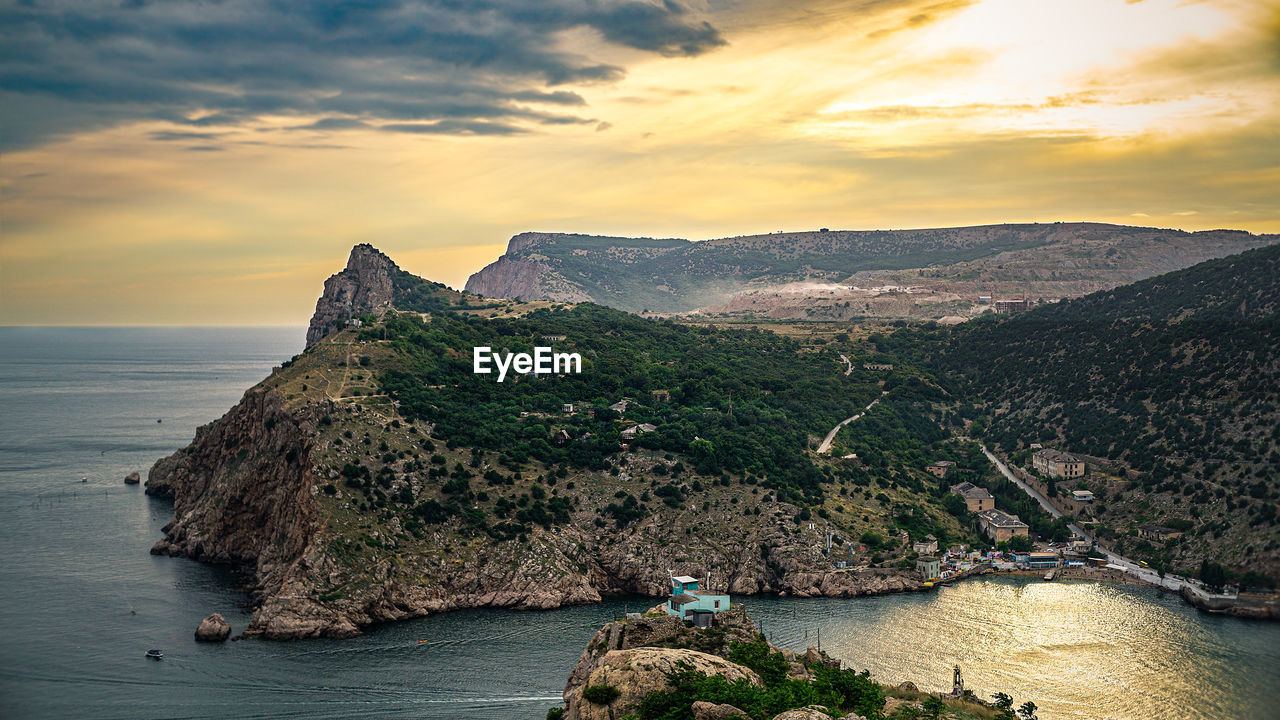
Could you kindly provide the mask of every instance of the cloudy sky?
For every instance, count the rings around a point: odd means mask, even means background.
[[[352,243],[372,242],[413,272],[460,288],[468,275],[500,254],[509,235],[527,230],[706,238],[783,229],[921,227],[1020,221],[1090,220],[1191,229],[1227,227],[1280,233],[1280,4],[1266,0],[567,0],[223,0],[0,1],[0,324],[304,324],[326,276],[340,268]]]

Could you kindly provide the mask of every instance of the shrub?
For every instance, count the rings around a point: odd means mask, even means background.
[[[585,687],[582,692],[582,697],[589,702],[602,705],[607,705],[611,703],[621,695],[621,691],[615,687],[610,685],[595,685]]]

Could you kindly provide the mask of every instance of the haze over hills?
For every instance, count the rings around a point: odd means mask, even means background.
[[[489,297],[576,302],[589,301],[634,312],[685,313],[700,310],[708,314],[789,319],[844,320],[860,317],[969,317],[991,308],[978,297],[1023,297],[1052,300],[1087,294],[1279,241],[1280,237],[1225,230],[1193,232],[1089,223],[1052,223],[907,230],[790,232],[693,242],[677,239],[624,238],[552,233],[523,233],[512,238],[504,255],[469,278],[466,290]]]

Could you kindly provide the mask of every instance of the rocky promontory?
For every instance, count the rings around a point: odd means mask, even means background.
[[[245,634],[274,639],[352,636],[370,624],[477,606],[540,609],[598,602],[604,594],[665,595],[671,571],[706,578],[704,588],[740,596],[763,594],[846,597],[921,590],[920,576],[886,551],[904,552],[897,538],[859,549],[857,539],[872,521],[885,528],[884,511],[842,499],[807,496],[762,472],[697,471],[689,456],[592,438],[601,432],[617,436],[627,419],[595,419],[588,413],[520,412],[531,428],[497,449],[471,445],[447,416],[428,423],[434,400],[407,414],[400,398],[437,396],[471,377],[467,344],[481,332],[507,332],[511,318],[488,323],[493,306],[407,274],[372,246],[357,245],[344,270],[327,281],[308,335],[308,348],[249,391],[223,417],[198,429],[190,445],[155,463],[147,476],[146,494],[174,499],[173,517],[151,552],[243,568],[255,610]],[[541,312],[533,337],[561,337],[558,311],[507,303],[501,313]],[[510,448],[563,446],[566,460],[549,463],[510,454]],[[405,381],[430,363],[442,363],[432,379]],[[935,508],[930,519],[960,531],[953,518]],[[356,327],[347,320],[362,313],[374,326]],[[516,244],[524,253],[539,249],[536,238]],[[611,317],[599,337],[609,337],[620,318]],[[601,456],[568,461],[586,447]],[[804,437],[797,435],[786,439],[802,454]],[[572,396],[541,404],[557,410]],[[807,471],[835,476],[839,467]],[[453,412],[474,412],[470,402]],[[789,344],[776,351],[796,355]]]
[[[369,244],[359,244],[352,249],[345,269],[326,280],[323,292],[318,301],[306,335],[306,346],[312,346],[327,334],[344,326],[350,320],[362,314],[386,310],[391,306],[394,293],[393,276],[400,270],[392,260]]]
[[[772,645],[761,635],[743,605],[714,615],[708,627],[702,629],[666,613],[662,604],[645,613],[607,623],[592,637],[569,676],[563,694],[564,705],[547,714],[565,720],[612,720],[625,717],[691,717],[697,720],[854,720],[929,717],[925,709],[931,705],[951,718],[965,719],[994,717],[990,706],[971,693],[945,695],[922,692],[909,682],[897,687],[882,686],[866,673],[844,668],[842,662],[811,646],[803,654]]]

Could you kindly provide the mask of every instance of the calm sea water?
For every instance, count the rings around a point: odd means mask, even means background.
[[[645,600],[621,598],[596,606],[541,612],[465,611],[379,627],[356,639],[276,643],[253,641],[197,646],[191,635],[202,616],[220,611],[239,633],[248,620],[233,576],[222,568],[148,554],[172,508],[122,483],[123,476],[188,443],[198,425],[219,417],[248,388],[303,345],[303,330],[0,328],[0,716],[7,718],[256,718],[287,717],[540,718],[559,698],[565,677],[592,633],[617,610],[645,606]],[[911,680],[924,689],[949,687],[952,665],[961,664],[969,684],[985,694],[1001,690],[1040,705],[1040,717],[1163,720],[1280,717],[1280,626],[1204,615],[1153,590],[1123,586],[1004,579],[966,583],[937,593],[850,600],[753,598],[747,602],[774,642],[800,650],[820,639],[825,650],[888,681]],[[143,651],[156,646],[167,654],[162,662],[144,660]]]

